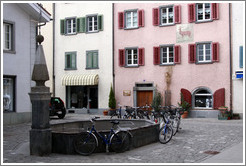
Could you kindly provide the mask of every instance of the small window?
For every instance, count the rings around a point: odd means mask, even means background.
[[[98,63],[98,51],[96,50],[94,51],[87,51],[86,54],[86,69],[97,69],[99,68]]]
[[[138,15],[137,10],[133,11],[126,11],[125,14],[125,24],[126,22],[125,26],[126,24],[125,28],[137,28],[138,26]]]
[[[168,6],[170,7],[164,7],[160,8],[160,10],[161,14],[160,12],[161,18],[159,19],[161,19],[160,23],[161,25],[174,24],[174,10],[173,6]]]
[[[75,34],[76,32],[76,19],[74,18],[70,18],[72,19],[66,19],[66,31],[67,29],[66,34]]]
[[[197,12],[196,17],[197,15],[197,21],[204,21],[211,20],[211,4],[209,3],[199,3],[197,4],[196,5],[196,10],[197,8],[196,14]]]
[[[3,25],[3,45],[4,51],[14,51],[14,24],[10,23],[8,23],[4,22]]]
[[[15,91],[14,93],[15,88],[14,90],[15,84],[15,78],[13,77],[5,77],[4,75],[3,82],[3,107],[4,111],[8,111],[13,112],[14,110],[14,103],[15,105],[14,97]]]
[[[161,64],[174,64],[174,47],[172,46],[164,46],[166,47],[161,47]]]
[[[138,66],[138,49],[136,48],[132,48],[130,49],[126,49],[126,58],[127,66]]]
[[[201,43],[197,44],[197,62],[199,63],[203,63],[212,62],[211,49],[211,43]]]
[[[211,92],[207,89],[203,88],[201,88],[197,90],[193,93],[194,107],[197,108],[213,108],[212,104],[213,102],[213,96]]]
[[[66,53],[65,54],[65,69],[68,70],[75,70],[76,68],[76,52],[68,52]]]
[[[97,15],[93,15],[95,16],[87,16],[87,32],[97,32],[98,30],[98,19]]]

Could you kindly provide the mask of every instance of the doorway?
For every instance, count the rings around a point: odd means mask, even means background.
[[[153,91],[137,91],[137,106],[139,107],[147,105],[149,105],[147,106],[151,105],[153,98]]]

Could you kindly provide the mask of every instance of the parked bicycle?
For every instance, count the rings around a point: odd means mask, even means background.
[[[110,121],[112,124],[109,134],[103,135],[96,131],[95,124],[94,124],[96,120],[97,119],[101,117],[95,117],[91,119],[92,125],[91,129],[86,132],[83,132],[78,135],[73,142],[74,146],[76,152],[82,155],[89,155],[93,153],[98,145],[98,139],[96,136],[97,134],[106,145],[106,152],[109,152],[109,148],[116,152],[123,152],[129,149],[130,144],[130,140],[131,134],[130,135],[129,131],[125,131],[120,129],[114,131],[114,127],[119,124],[119,121],[115,120]]]
[[[119,108],[120,109],[116,109],[115,112],[112,113],[110,119],[112,119],[115,115],[118,119],[119,118],[123,117],[121,115],[121,111],[122,105],[118,104]]]
[[[160,112],[160,114],[163,119],[165,123],[163,127],[160,128],[159,135],[159,139],[160,143],[166,144],[167,143],[172,139],[173,133],[173,127],[172,129],[170,118],[168,117],[168,113],[167,111],[164,111]]]

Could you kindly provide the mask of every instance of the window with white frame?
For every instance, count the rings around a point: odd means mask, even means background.
[[[165,46],[161,47],[161,64],[174,64],[174,47],[172,46]]]
[[[213,96],[211,92],[210,91],[210,90],[204,88],[200,88],[198,89],[193,93],[193,97],[194,107],[197,108],[212,108],[213,106],[212,107],[213,100]]]
[[[211,20],[211,4],[209,3],[198,3],[197,5],[196,3],[197,15],[197,21],[202,21]]]
[[[67,32],[66,34],[75,34],[76,32],[76,18],[69,18],[71,19],[66,19],[66,31],[67,29],[66,33]]]
[[[199,63],[208,62],[212,62],[211,47],[211,43],[201,43],[197,44],[197,62]]]
[[[14,92],[15,82],[15,78],[13,77],[5,77],[4,75],[3,82],[3,107],[4,111],[14,111]]]
[[[126,58],[127,66],[137,66],[138,64],[138,49],[136,48],[128,48],[130,49],[126,49]]]
[[[138,26],[138,15],[137,10],[133,10],[135,11],[127,11],[125,12],[125,16],[126,28],[137,28]]]
[[[98,19],[97,15],[93,15],[95,16],[87,16],[87,31],[90,32],[94,32],[98,31]]]
[[[161,25],[172,24],[174,23],[174,11],[173,6],[167,6],[169,7],[164,7],[160,8],[161,20]]]
[[[3,44],[4,50],[9,50],[7,51],[13,50],[13,34],[14,36],[13,31],[13,24],[7,23],[3,23],[3,30],[4,30],[3,34],[3,38],[4,42]]]

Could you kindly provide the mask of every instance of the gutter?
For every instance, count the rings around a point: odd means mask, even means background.
[[[233,107],[232,96],[232,87],[233,89],[232,84],[233,84],[232,79],[232,40],[231,31],[232,27],[231,22],[232,18],[231,20],[231,3],[229,3],[229,49],[230,65],[230,111],[233,111]]]
[[[55,14],[55,3],[52,4],[53,8],[53,56],[52,54],[53,58],[53,68],[52,79],[53,77],[52,82],[53,80],[52,85],[53,88],[52,89],[52,94],[54,98],[56,96],[55,91],[55,23],[56,19]]]

